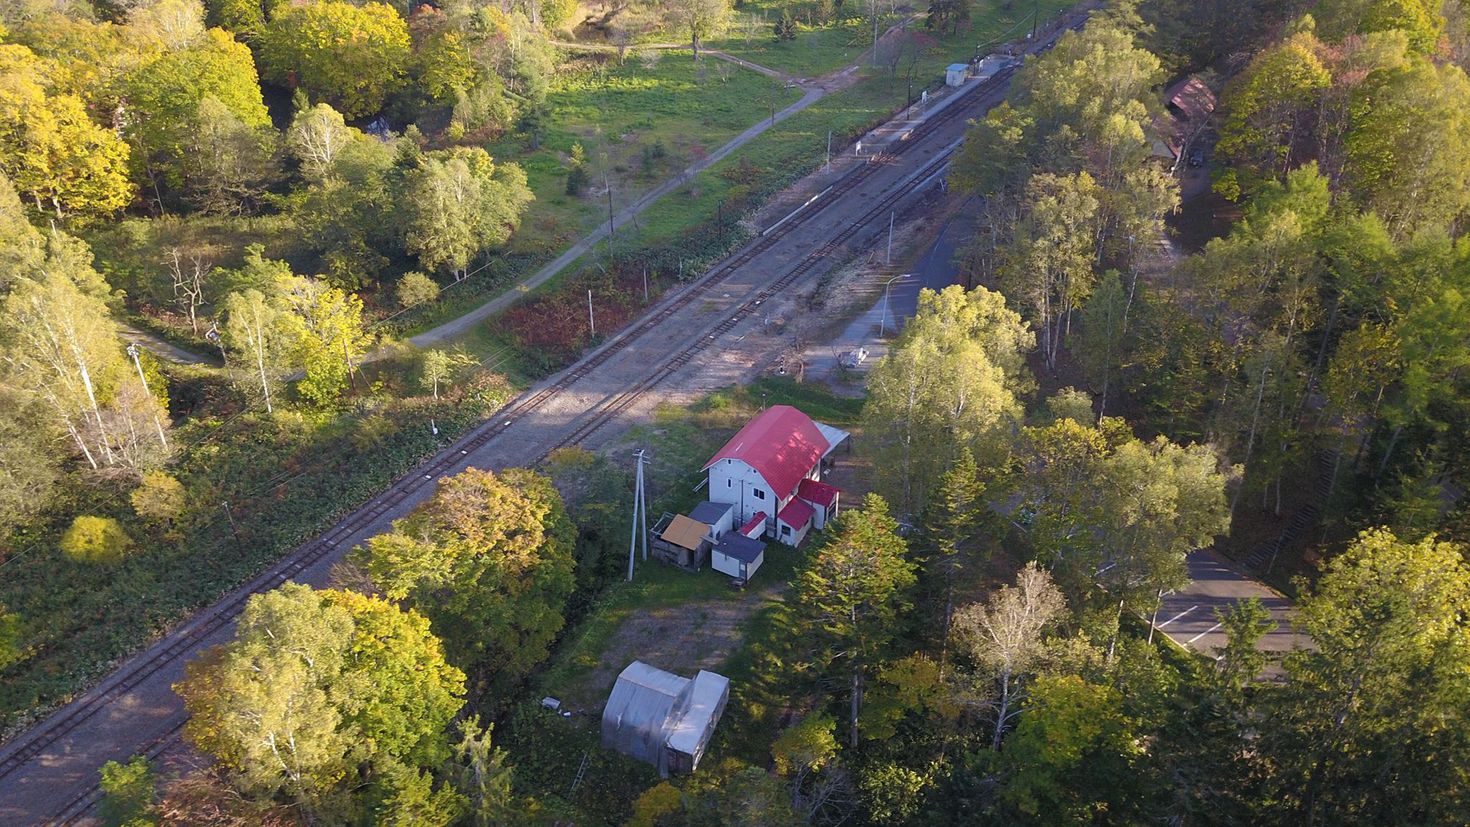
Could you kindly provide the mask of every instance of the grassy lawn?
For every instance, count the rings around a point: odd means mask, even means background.
[[[757,63],[800,77],[819,77],[856,63],[872,44],[872,23],[861,16],[861,8],[848,5],[843,21],[822,25],[814,3],[809,0],[748,0],[727,36],[712,46]],[[1043,24],[1059,11],[1075,4],[1064,0],[1039,0],[1037,4],[1017,2],[1008,10],[996,0],[984,0],[973,5],[970,26],[951,35],[924,30],[922,17],[910,23],[908,36],[885,39],[879,49],[877,68],[864,71],[885,71],[896,58],[901,66],[899,73],[906,75],[910,62],[916,58],[915,83],[936,73],[950,62],[970,60],[978,48],[1001,38],[1013,39],[1028,33],[1034,7]],[[796,39],[778,43],[773,39],[771,25],[786,9],[797,23]],[[880,26],[892,26],[903,18],[896,17]]]
[[[780,15],[781,2],[746,3],[746,9],[727,37],[714,43],[713,47],[761,65],[798,77],[818,77],[844,68],[856,62],[871,43],[871,28],[860,19],[852,18],[827,26],[805,26],[805,8],[798,15],[798,34],[795,40],[776,43],[771,33],[771,25]],[[793,8],[812,4],[790,3]]]
[[[621,209],[648,189],[717,148],[760,120],[772,107],[782,108],[800,98],[800,90],[788,89],[755,72],[712,60],[695,63],[686,49],[651,53],[656,62],[631,58],[620,64],[611,55],[572,53],[558,72],[548,97],[549,127],[538,150],[528,151],[520,136],[509,136],[490,151],[524,166],[536,197],[512,243],[512,251],[548,253],[563,248],[607,218],[606,185],[612,186],[614,209]],[[582,144],[592,181],[580,197],[565,194],[567,159],[574,143]]]

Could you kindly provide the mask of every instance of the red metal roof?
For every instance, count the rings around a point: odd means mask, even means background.
[[[799,499],[792,499],[778,514],[777,520],[785,523],[795,529],[800,529],[810,523],[815,513],[814,509],[808,504]]]
[[[789,495],[818,462],[830,446],[814,423],[806,414],[791,406],[772,406],[750,421],[706,463],[705,469],[724,459],[740,460],[754,468],[772,488],[778,499]]]
[[[804,478],[800,483],[798,489],[798,497],[809,502],[821,505],[825,508],[830,508],[837,500],[840,490],[826,483]]]
[[[765,512],[757,512],[747,523],[743,525],[738,533],[747,537],[758,536],[764,532],[767,516]],[[751,533],[759,529],[758,533],[754,535]]]

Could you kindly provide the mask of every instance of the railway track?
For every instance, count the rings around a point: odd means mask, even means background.
[[[178,659],[187,656],[236,618],[251,596],[277,587],[345,548],[343,544],[497,437],[519,418],[537,410],[681,310],[711,294],[715,286],[822,213],[824,207],[858,188],[882,168],[922,143],[935,130],[961,116],[968,108],[959,99],[923,122],[886,151],[838,181],[820,200],[732,255],[549,384],[513,402],[425,464],[398,479],[385,492],[188,622],[171,640],[105,680],[62,715],[53,716],[0,759],[0,779],[16,771],[109,704]],[[912,193],[899,186],[779,278],[749,296],[735,311],[653,370],[639,383],[604,400],[579,426],[540,455],[542,459],[554,450],[584,441],[757,310],[765,302],[810,272],[821,260],[837,252],[864,227]],[[69,800],[57,815],[57,823],[68,823],[86,813],[101,794],[95,786]],[[181,719],[144,749],[153,758],[178,742],[185,720]],[[1016,69],[1009,68],[963,92],[965,98],[1002,88]],[[942,168],[956,148],[951,145],[931,157],[910,180],[920,180]]]

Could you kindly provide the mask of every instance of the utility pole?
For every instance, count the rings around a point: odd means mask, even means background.
[[[825,165],[826,169],[830,169],[831,163],[832,132],[829,128],[827,139],[826,163]]]
[[[610,185],[607,190],[607,194],[609,217],[609,232],[610,236],[615,236],[613,205],[613,199]]]
[[[589,322],[589,338],[595,338],[595,319],[593,311],[592,290],[589,288],[587,292],[588,300]]]
[[[222,507],[227,518],[229,526],[236,543],[237,550],[242,557],[245,552],[242,541],[239,536],[229,503],[228,501],[223,501]]]
[[[1039,0],[1034,0],[1033,5],[1033,25],[1031,35],[1031,40],[1034,41],[1037,35],[1038,22],[1039,18]]]
[[[646,306],[649,300],[648,279],[648,269],[646,263],[643,268],[643,288],[645,303]]]
[[[648,531],[646,515],[646,495],[643,468],[646,461],[643,449],[639,449],[635,455],[635,492],[630,539],[627,580],[632,582],[635,564],[635,553],[638,547],[638,539],[640,531],[640,518],[642,524],[643,544],[643,559],[647,561],[647,537]]]
[[[142,385],[146,393],[151,397],[146,378],[142,369],[139,356],[140,350],[136,343],[129,343],[126,349],[127,354],[131,357],[135,364]],[[161,445],[166,451],[169,447],[159,417],[155,414],[154,419]]]

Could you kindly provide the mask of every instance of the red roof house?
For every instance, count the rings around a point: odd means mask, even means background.
[[[822,508],[817,521],[818,527],[823,526],[830,513],[824,503],[836,504],[836,489],[819,483],[820,488],[808,488],[818,500],[803,502],[799,489],[805,482],[816,483],[821,476],[822,460],[834,447],[826,433],[835,434],[839,443],[845,436],[844,432],[821,425],[793,406],[777,405],[766,409],[740,429],[706,464],[710,500],[734,504],[738,519],[748,527],[756,515],[761,515],[767,535],[792,545],[796,544],[812,521],[814,504]],[[785,537],[780,533],[783,521],[791,531]],[[793,504],[798,504],[796,510],[787,513]],[[745,528],[740,533],[751,536]]]
[[[799,545],[812,525],[815,512],[812,506],[798,498],[792,498],[777,515],[776,538],[782,542],[792,546]]]
[[[750,421],[715,454],[705,466],[705,471],[722,460],[735,460],[743,462],[759,473],[774,490],[783,494],[791,493],[802,479],[810,473],[830,446],[816,425],[806,414],[791,406],[772,406]]]

